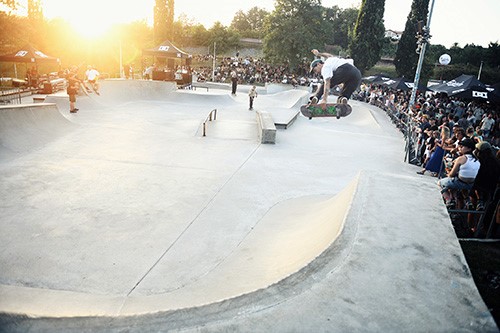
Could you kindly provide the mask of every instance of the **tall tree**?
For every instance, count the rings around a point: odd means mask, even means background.
[[[44,47],[44,43],[43,36],[45,33],[45,24],[44,19],[41,2],[40,0],[28,0],[28,17],[31,27],[29,37],[30,42],[34,44],[38,47]]]
[[[353,38],[350,46],[351,56],[354,60],[355,65],[362,71],[369,69],[380,59],[380,53],[383,47],[385,30],[383,17],[384,13],[385,0],[363,0],[361,6],[357,20]]]
[[[267,60],[273,63],[288,63],[292,68],[311,56],[310,50],[313,48],[321,48],[324,44],[327,34],[332,33],[325,27],[324,10],[320,0],[276,0],[274,11],[270,15],[266,23],[266,34],[263,41],[264,47],[264,53]]]
[[[167,39],[173,39],[174,11],[174,0],[155,0],[154,13],[154,37],[155,43],[160,43]]]
[[[416,37],[419,27],[424,27],[427,22],[429,4],[429,0],[413,0],[410,13],[408,15],[404,31],[399,42],[394,62],[398,75],[407,77],[408,78],[414,78],[418,62],[419,54],[416,52],[417,48],[417,39]],[[422,78],[424,79],[429,76],[429,65],[425,65],[422,71]]]
[[[43,14],[41,2],[40,0],[28,0],[28,18],[32,21],[43,21]]]

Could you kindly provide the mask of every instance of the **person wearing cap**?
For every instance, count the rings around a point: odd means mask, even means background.
[[[313,60],[310,65],[310,71],[322,75],[324,82],[317,90],[311,99],[311,103],[315,104],[314,102],[321,104],[326,104],[330,88],[341,84],[343,85],[337,103],[347,104],[352,94],[361,84],[361,73],[354,65],[352,59],[343,59],[327,53],[321,53],[315,49],[311,52],[318,57],[325,56],[325,60],[318,58]]]
[[[475,142],[469,138],[465,138],[458,143],[460,156],[455,159],[453,165],[446,178],[440,179],[437,184],[441,187],[441,192],[448,208],[454,208],[456,204],[454,197],[454,192],[462,190],[471,190],[480,167],[480,161],[472,154],[475,148]]]

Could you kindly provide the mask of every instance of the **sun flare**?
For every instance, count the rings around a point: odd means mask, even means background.
[[[138,7],[133,5],[129,2],[121,0],[78,0],[74,1],[62,0],[43,0],[43,10],[45,15],[49,18],[59,17],[69,22],[76,32],[87,38],[96,38],[101,36],[107,32],[109,28],[116,24],[129,22],[137,20],[143,20],[152,21],[154,1],[150,0],[142,1],[142,6]]]

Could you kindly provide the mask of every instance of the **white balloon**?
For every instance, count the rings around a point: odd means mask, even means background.
[[[442,54],[439,58],[439,63],[442,65],[448,65],[451,61],[451,56],[447,54]]]

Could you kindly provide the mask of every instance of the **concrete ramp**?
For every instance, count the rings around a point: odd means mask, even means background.
[[[147,295],[149,290],[158,289],[157,281],[146,279],[141,287],[128,297],[121,311],[123,315],[154,312],[155,310],[166,311],[196,307],[222,301],[244,295],[249,295],[253,292],[275,284],[306,267],[332,244],[341,232],[359,181],[355,179],[349,186],[340,193],[332,197],[303,197],[283,201],[270,208],[266,214],[241,241],[236,248],[213,269],[192,283],[175,290],[157,295]]]
[[[64,135],[75,129],[75,125],[65,118],[59,111],[56,104],[46,103],[9,106],[0,106],[0,144],[6,153],[23,153],[35,150]]]
[[[107,80],[100,81],[100,96],[91,93],[91,96],[108,103],[104,104],[114,103],[112,105],[120,104],[124,102],[142,100],[163,100],[167,99],[167,96],[176,90],[176,86],[175,82],[156,81],[144,80],[107,79]]]
[[[281,202],[272,207],[268,211],[243,238],[235,249],[229,252],[215,267],[197,277],[179,281],[179,287],[175,288],[166,284],[165,275],[177,275],[170,266],[157,267],[158,274],[153,274],[142,281],[140,286],[127,295],[101,295],[23,287],[1,286],[0,291],[3,300],[0,304],[0,311],[5,312],[27,314],[33,316],[46,316],[65,317],[133,315],[193,308],[214,303],[252,293],[277,283],[307,266],[333,243],[341,232],[358,184],[357,178],[340,193],[332,197],[305,197],[292,199]],[[167,289],[162,292],[152,291]]]

